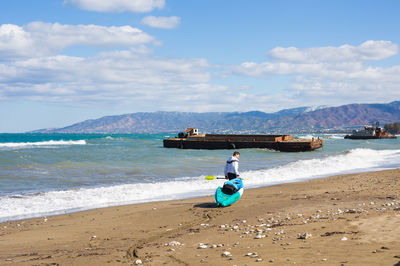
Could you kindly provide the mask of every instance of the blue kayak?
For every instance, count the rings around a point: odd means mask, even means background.
[[[228,206],[232,204],[240,199],[243,193],[244,189],[242,188],[238,191],[235,193],[231,195],[226,194],[222,192],[222,188],[220,187],[218,187],[215,193],[215,201],[218,207],[224,207]]]
[[[215,201],[218,207],[224,207],[228,206],[232,204],[240,199],[244,191],[243,186],[242,180],[238,178],[237,178],[225,182],[223,186],[224,187],[218,187],[215,193]]]

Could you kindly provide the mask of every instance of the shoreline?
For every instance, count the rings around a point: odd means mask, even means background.
[[[191,196],[182,196],[188,193],[181,193],[180,196],[173,199],[168,199],[158,196],[157,196],[155,200],[143,199],[133,202],[130,201],[126,202],[120,202],[104,206],[90,207],[91,208],[81,207],[75,207],[70,209],[58,210],[47,212],[43,212],[40,214],[29,214],[24,217],[16,216],[12,216],[8,218],[0,218],[0,224],[3,223],[20,221],[38,218],[49,217],[61,215],[65,215],[93,210],[118,207],[140,204],[174,201],[195,199],[200,198],[207,197],[215,192],[216,187],[223,184],[214,184],[215,186],[211,191],[201,190],[204,192]],[[387,169],[372,171],[366,170],[359,172],[361,169],[347,171],[340,173],[319,175],[306,178],[302,177],[303,178],[276,181],[266,184],[248,185],[246,181],[244,181],[246,191],[259,188],[265,188],[278,185],[282,185],[292,183],[305,182],[310,180],[328,178],[332,176],[359,174],[380,171],[393,170],[397,168],[390,168],[392,169]],[[81,191],[79,189],[77,190],[73,190],[47,191],[58,193]],[[101,188],[109,189],[115,186],[105,187],[85,188],[89,190]],[[133,185],[134,186],[138,184],[120,184],[119,186]],[[115,194],[111,191],[104,191],[104,193]],[[39,194],[42,192],[37,192],[33,194]],[[136,188],[131,188],[133,192]],[[31,201],[35,199],[28,199]],[[48,202],[51,199],[47,199]],[[203,179],[200,180],[205,182]]]
[[[400,211],[400,169],[341,175],[280,184],[258,188],[246,189],[241,200],[229,207],[215,209],[212,196],[168,201],[151,202],[95,209],[59,215],[0,223],[0,264],[28,265],[46,263],[95,265],[133,263],[140,259],[144,265],[172,264],[177,265],[252,265],[258,262],[287,265],[292,264],[306,265],[375,264],[393,265],[400,261]]]

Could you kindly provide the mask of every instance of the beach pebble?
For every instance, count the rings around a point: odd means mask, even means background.
[[[256,262],[260,262],[264,261],[260,258],[256,259]]]
[[[247,223],[247,221],[246,220],[242,220],[242,223]]]
[[[298,234],[298,239],[308,239],[312,237],[312,234],[310,233],[306,233],[308,232],[302,234]]]
[[[217,248],[217,246],[218,245],[214,244],[209,247],[211,248]]]
[[[179,246],[182,244],[180,242],[176,241],[172,241],[167,244],[169,246]]]
[[[341,240],[344,241],[348,240],[348,238],[346,237],[342,237]]]
[[[166,251],[173,252],[176,250],[172,248],[170,248]]]
[[[264,238],[267,236],[259,234],[255,236],[254,239],[259,239]]]
[[[223,244],[217,244],[217,247],[223,247],[225,245]]]
[[[134,263],[135,265],[139,265],[143,264],[141,259],[137,259]]]
[[[223,257],[228,257],[232,256],[230,252],[229,251],[225,251],[220,255]]]
[[[93,240],[97,238],[97,236],[95,235],[91,237],[90,240]]]
[[[199,243],[198,245],[198,249],[206,249],[208,246],[207,245],[203,243]]]

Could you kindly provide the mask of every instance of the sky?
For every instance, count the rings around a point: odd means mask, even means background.
[[[255,110],[273,112],[283,109],[307,106],[338,106],[351,103],[386,103],[400,99],[400,1],[338,0],[333,1],[293,0],[269,1],[263,0],[14,0],[0,2],[0,132],[16,133],[45,128],[63,127],[79,122],[104,116],[140,112],[171,111],[196,112],[243,112]]]

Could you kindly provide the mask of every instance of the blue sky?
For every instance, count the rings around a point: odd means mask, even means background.
[[[351,103],[384,103],[400,99],[400,62],[399,49],[400,1],[336,1],[192,0],[39,0],[0,1],[0,132],[22,132],[35,129],[67,126],[73,123],[108,115],[138,112],[167,111],[245,111],[256,110],[272,112],[287,108],[324,105],[335,106]]]

